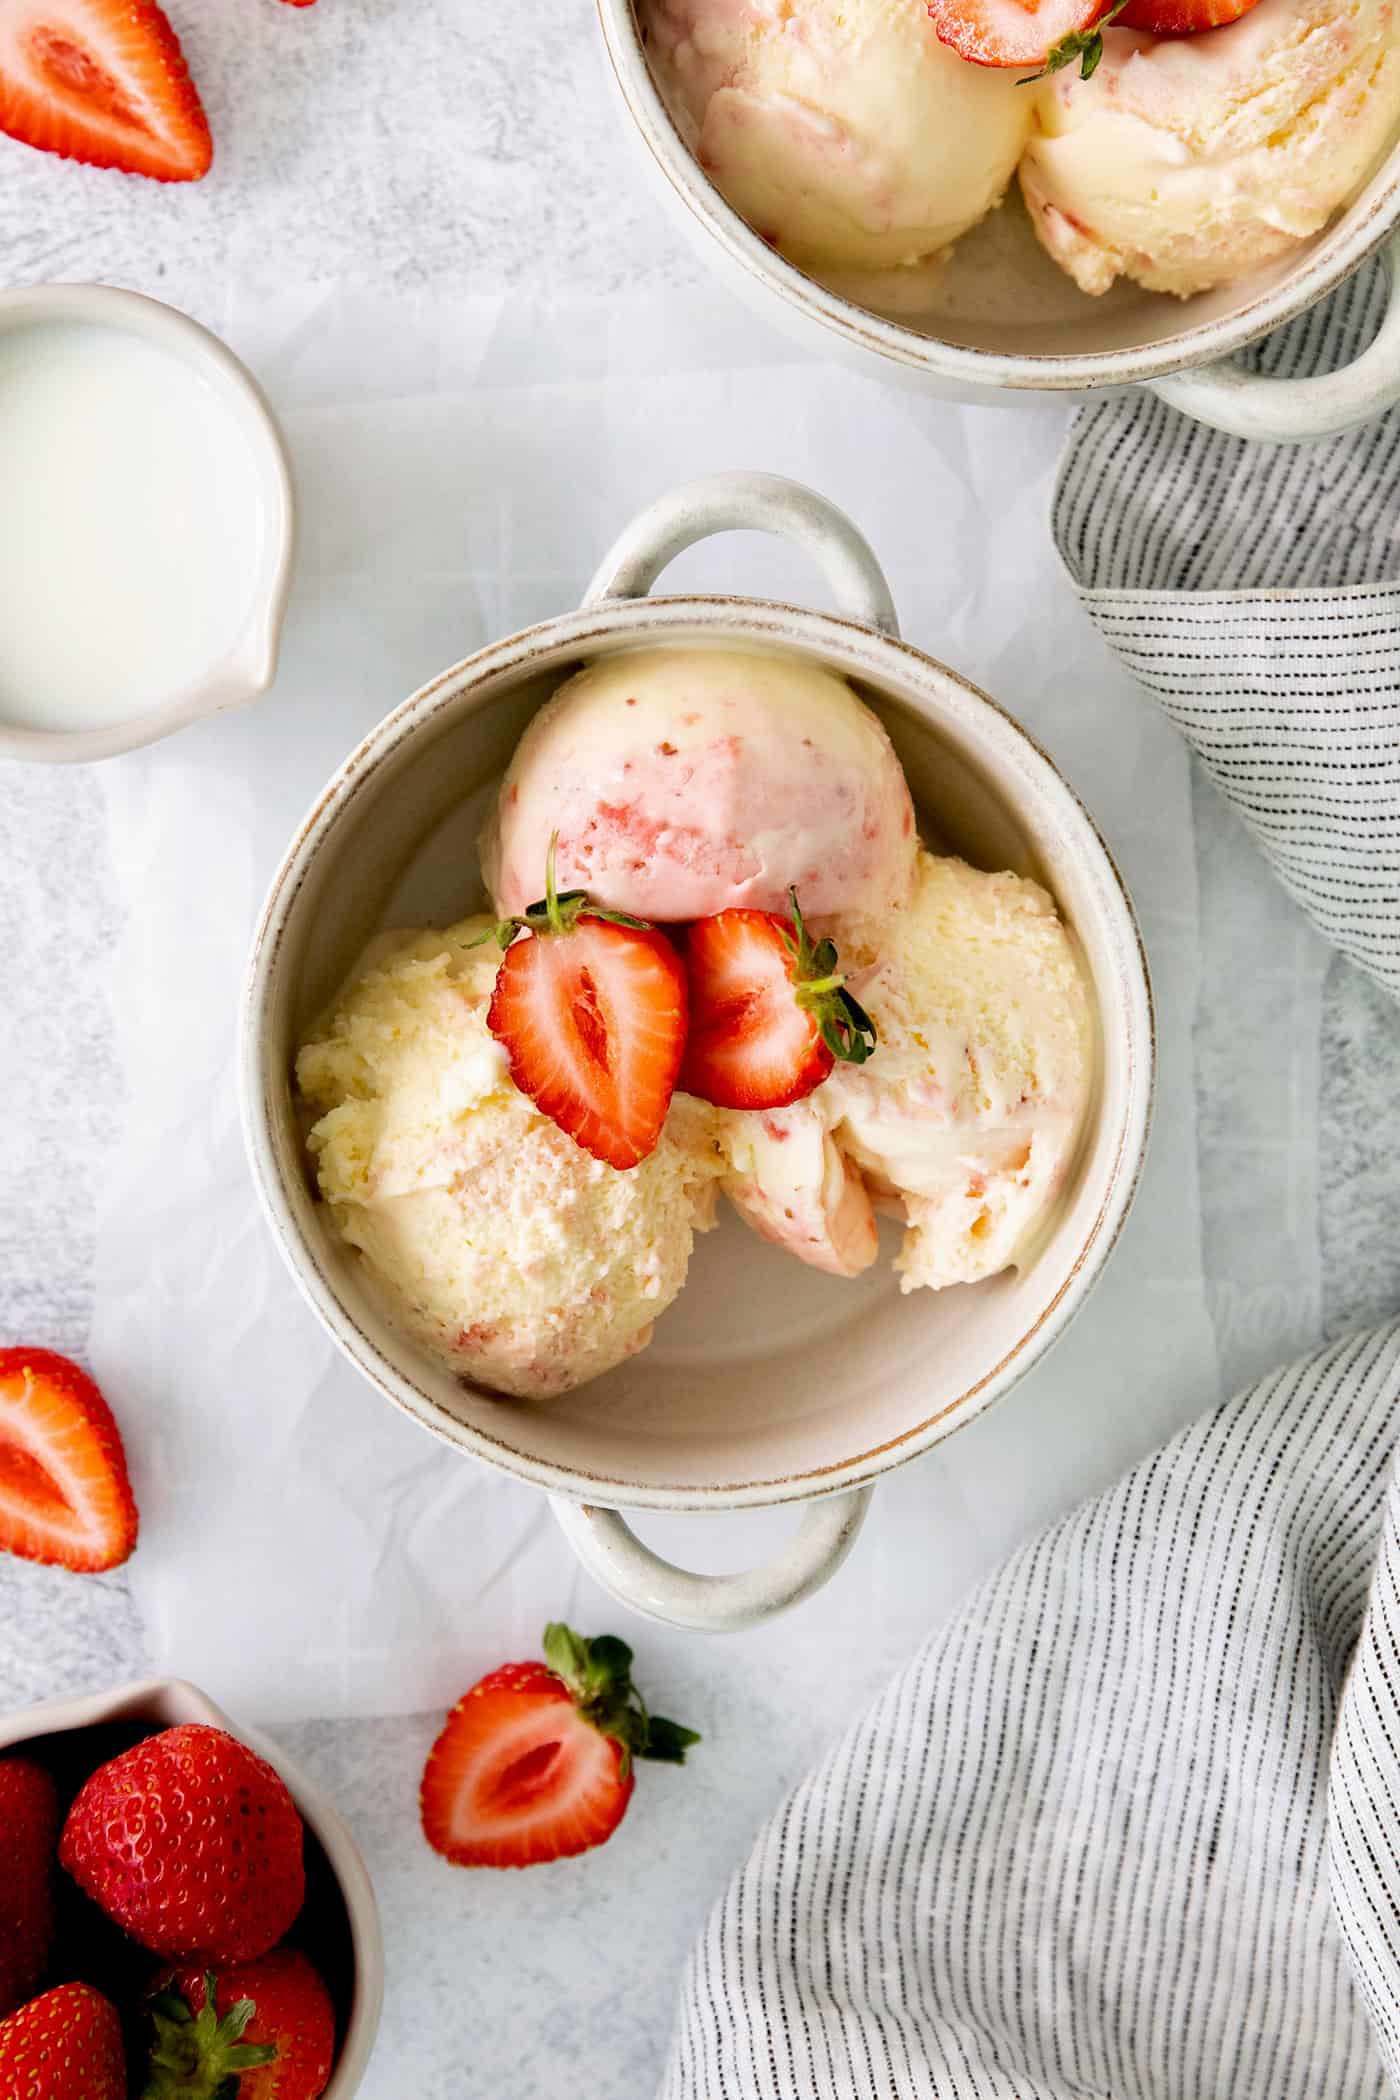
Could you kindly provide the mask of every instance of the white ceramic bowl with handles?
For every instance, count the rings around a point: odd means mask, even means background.
[[[326,1906],[326,1946],[308,1947],[337,2001],[338,2047],[334,2068],[322,2100],[350,2100],[360,2089],[378,2031],[384,1991],[384,1951],[377,1903],[364,1863],[346,1823],[327,1796],[297,1769],[277,1746],[257,1732],[235,1723],[198,1688],[184,1680],[162,1678],[46,1702],[0,1718],[0,1754],[33,1745],[37,1757],[56,1752],[55,1738],[90,1733],[94,1738],[93,1758],[63,1756],[64,1767],[85,1778],[121,1746],[118,1730],[129,1739],[192,1722],[219,1728],[241,1740],[279,1771],[325,1864],[320,1876],[315,1865],[308,1874],[308,1900]],[[318,1886],[328,1872],[333,1889]]]
[[[545,1489],[583,1561],[624,1602],[661,1619],[715,1631],[756,1623],[825,1582],[852,1545],[878,1477],[971,1420],[1029,1370],[1077,1311],[1105,1263],[1133,1196],[1145,1146],[1153,1091],[1154,1037],[1147,974],[1133,910],[1096,826],[1053,765],[1001,707],[899,638],[893,604],[874,555],[847,518],[809,490],[768,475],[714,476],[674,491],[633,522],[603,562],[580,609],[503,640],[443,673],[387,718],[348,759],[307,816],[274,880],[253,944],[242,1025],[243,1106],[252,1168],[270,1224],[296,1280],[342,1350],[389,1399],[449,1445]],[[665,641],[788,652],[846,675],[886,722],[926,826],[974,862],[1036,874],[1055,894],[1084,951],[1100,1020],[1101,1068],[1077,1166],[1033,1260],[979,1286],[901,1296],[887,1258],[854,1282],[822,1276],[760,1241],[733,1215],[698,1242],[689,1282],[648,1349],[599,1380],[547,1404],[509,1402],[466,1384],[393,1325],[315,1203],[294,1113],[290,1073],[300,1039],[370,937],[385,927],[451,922],[481,901],[474,841],[497,781],[529,716],[581,660]],[[737,597],[647,597],[662,568],[688,544],[732,527],[775,531],[811,551],[823,569],[841,615]],[[774,1562],[740,1575],[700,1576],[669,1566],[634,1537],[620,1510],[716,1511],[788,1503],[809,1505],[791,1544]]]
[[[1122,283],[1102,299],[1087,298],[1043,254],[1015,196],[958,244],[927,310],[916,318],[872,310],[788,263],[728,205],[696,160],[652,75],[634,0],[596,0],[607,53],[629,124],[688,237],[738,293],[821,355],[839,355],[880,377],[954,399],[987,402],[1019,389],[1077,394],[1141,384],[1195,419],[1243,437],[1281,444],[1315,440],[1368,421],[1400,400],[1400,143],[1351,205],[1291,257],[1239,283],[1183,302]],[[1391,287],[1388,311],[1375,340],[1349,367],[1313,378],[1277,380],[1239,370],[1230,357],[1331,292],[1376,249],[1382,246]]]

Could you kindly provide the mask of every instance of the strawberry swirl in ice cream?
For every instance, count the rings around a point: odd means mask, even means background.
[[[902,770],[883,726],[840,677],[787,656],[677,646],[611,656],[569,680],[530,724],[512,760],[482,844],[483,875],[499,913],[517,914],[541,896],[546,853],[554,839],[559,888],[584,888],[595,902],[660,923],[690,922],[736,906],[781,911],[794,885],[810,918],[845,909],[879,913],[909,895],[916,850],[914,812]]]

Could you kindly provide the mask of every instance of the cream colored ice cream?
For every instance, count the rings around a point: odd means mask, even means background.
[[[701,647],[671,647],[611,655],[567,681],[526,730],[506,774],[482,844],[482,870],[501,914],[517,914],[543,894],[546,856],[554,835],[559,889],[582,888],[597,902],[660,923],[684,922],[737,906],[786,911],[790,884],[811,918],[845,909],[882,914],[909,895],[917,845],[913,808],[900,764],[882,725],[840,677],[791,656]]]
[[[1010,873],[986,874],[959,860],[922,853],[910,903],[885,921],[838,921],[834,931],[855,991],[877,1025],[878,1048],[865,1066],[838,1065],[822,1086],[791,1110],[722,1115],[719,1130],[728,1163],[724,1188],[755,1227],[807,1261],[840,1274],[855,1274],[874,1257],[874,1208],[902,1216],[907,1227],[898,1266],[904,1290],[969,1282],[996,1274],[1017,1259],[1065,1181],[1092,1083],[1094,1040],[1087,987],[1072,943],[1041,886]]]
[[[719,1111],[719,1138],[727,1162],[723,1190],[748,1224],[764,1238],[829,1274],[852,1277],[872,1265],[878,1252],[878,1236],[872,1201],[860,1172],[842,1149],[830,1125],[835,1101],[824,1086],[790,1106],[759,1111]]]
[[[1087,83],[1067,70],[1044,83],[1037,100],[1037,126],[1020,167],[1021,188],[1041,242],[1086,293],[1101,294],[1123,275],[1152,290],[1184,296],[1230,282],[1280,257],[1317,231],[1359,188],[1400,129],[1400,40],[1392,0],[1263,0],[1238,22],[1199,35],[1158,39],[1114,27],[1105,32],[1103,61]]]
[[[720,1166],[711,1109],[677,1095],[656,1150],[626,1173],[595,1160],[535,1108],[510,1080],[505,1053],[486,1028],[486,1011],[500,956],[497,944],[466,945],[491,922],[474,918],[444,933],[408,934],[369,958],[299,1053],[297,1073],[319,1185],[339,1235],[365,1259],[404,1323],[459,1373],[494,1390],[529,1398],[549,1398],[602,1373],[643,1347],[684,1281],[694,1233],[712,1224]]]
[[[937,256],[1001,200],[1029,130],[1032,99],[1011,73],[971,65],[940,43],[919,0],[644,0],[639,9],[663,91],[688,120],[696,156],[726,198],[771,244],[808,269],[889,269]]]

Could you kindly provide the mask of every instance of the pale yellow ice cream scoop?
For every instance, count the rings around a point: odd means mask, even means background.
[[[923,854],[913,897],[883,934],[870,972],[851,975],[875,1023],[880,1046],[865,1067],[837,1066],[826,1085],[838,1143],[878,1202],[904,1218],[907,1229],[898,1262],[904,1290],[973,1281],[996,1274],[1020,1258],[1067,1181],[1093,1080],[1096,1054],[1089,993],[1076,950],[1043,887],[1011,872],[985,873],[957,859]],[[857,964],[864,936],[854,927],[837,931],[844,962]]]
[[[885,270],[934,258],[1001,201],[1028,133],[1033,99],[1010,72],[971,65],[938,41],[921,0],[641,0],[639,11],[661,87],[686,121],[697,158],[728,201],[781,253],[809,270]]]
[[[1319,230],[1362,185],[1400,129],[1400,39],[1392,0],[1263,0],[1237,22],[1198,34],[1160,39],[1115,27],[1105,31],[1103,60],[1087,82],[1068,69],[1051,77],[1038,92],[1035,129],[1020,166],[1021,188],[1040,241],[1085,292],[1101,295],[1122,275],[1152,290],[1186,296],[1234,281],[1285,255]]]
[[[299,1053],[296,1075],[319,1185],[338,1236],[366,1263],[392,1315],[455,1371],[490,1389],[525,1398],[549,1398],[608,1370],[642,1347],[684,1281],[694,1234],[713,1222],[720,1159],[708,1107],[678,1094],[655,1150],[626,1173],[593,1159],[517,1090],[485,1019],[501,952],[495,941],[470,945],[493,922],[480,917],[443,932],[404,935],[369,958]]]

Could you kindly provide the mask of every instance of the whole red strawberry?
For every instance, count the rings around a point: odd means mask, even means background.
[[[47,1964],[54,1924],[53,1867],[60,1818],[57,1794],[52,1778],[43,1768],[19,1756],[0,1759],[0,1925],[0,2019],[31,1996]]]
[[[151,2003],[156,2038],[144,2100],[193,2100],[193,2096],[220,2093],[228,2079],[237,2077],[237,2100],[318,2100],[330,2079],[335,2053],[335,2017],[328,1989],[305,1954],[283,1947],[259,1961],[208,1972],[193,1968],[178,1971]]]
[[[302,1820],[283,1781],[266,1762],[227,1732],[193,1723],[152,1736],[103,1766],[82,1786],[61,1833],[60,1863],[85,1891],[131,1938],[167,1958],[216,1964],[257,1959],[283,1938],[301,1910],[305,1891]]]
[[[420,1789],[423,1832],[431,1846],[455,1865],[517,1868],[574,1856],[607,1842],[626,1812],[634,1787],[634,1758],[684,1764],[687,1749],[700,1739],[693,1731],[648,1713],[631,1681],[632,1650],[612,1635],[586,1641],[562,1624],[550,1624],[544,1635],[545,1663],[511,1663],[487,1675],[457,1702],[430,1753]]]
[[[126,2062],[119,2016],[111,2003],[96,1990],[83,1983],[68,1983],[34,1999],[0,2023],[0,2100],[127,2100]]]

